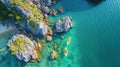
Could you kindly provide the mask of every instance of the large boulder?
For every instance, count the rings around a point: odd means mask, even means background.
[[[24,35],[20,34],[16,34],[18,35],[15,35],[9,40],[7,45],[9,50],[10,50],[12,54],[16,56],[19,60],[22,60],[26,62],[30,61],[30,58],[31,60],[34,56],[35,58],[35,54],[33,50],[34,50],[34,42],[29,39],[29,38]]]
[[[55,27],[56,32],[61,33],[62,32],[66,32],[72,28],[73,27],[73,23],[71,18],[69,16],[65,16],[67,17],[64,17],[60,20],[59,20],[56,22]]]
[[[42,0],[40,1],[42,5],[50,6],[52,3],[52,1],[50,0]]]
[[[52,59],[52,60],[57,58],[58,56],[57,52],[53,50],[52,50],[50,54],[50,59]]]
[[[49,28],[48,26],[43,23],[45,22],[39,22],[39,24],[34,27],[32,27],[28,22],[25,27],[27,27],[25,28],[33,34],[37,36],[43,35],[41,36],[43,36],[47,35]]]
[[[43,7],[42,10],[46,13],[48,14],[50,12],[50,8],[46,6],[47,7]]]

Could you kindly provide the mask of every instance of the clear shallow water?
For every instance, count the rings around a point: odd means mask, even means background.
[[[58,62],[51,63],[49,67],[120,67],[120,25],[119,27],[120,23],[120,1],[118,0],[107,0],[98,5],[94,7],[89,6],[86,1],[82,0],[60,0],[59,3],[55,6],[53,7],[57,9],[59,6],[63,6],[65,13],[64,14],[60,14],[56,17],[50,17],[50,19],[55,19],[53,20],[59,19],[64,16],[71,16],[73,19],[74,23],[74,27],[68,33],[64,34],[67,39],[70,35],[72,39],[72,40],[71,44],[67,46],[69,50],[69,54],[68,57],[64,57]],[[8,59],[9,58],[5,58],[4,62],[0,63],[0,67],[18,67],[19,63],[21,64],[22,63],[16,60],[16,59],[12,57],[10,62]],[[48,67],[48,63],[47,63],[46,59],[39,63],[28,63],[27,62],[26,67]],[[2,39],[5,41],[0,40],[0,45],[4,42],[3,46],[4,44],[5,46],[8,39],[8,38],[5,37],[8,35],[4,35],[6,36],[2,38],[0,36],[0,39]],[[66,39],[61,43],[64,45],[66,41]],[[9,54],[7,57],[11,57]],[[18,62],[15,62],[16,61]]]

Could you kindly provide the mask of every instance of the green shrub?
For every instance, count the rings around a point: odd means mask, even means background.
[[[16,16],[16,21],[20,21],[21,19],[21,17],[20,16]]]

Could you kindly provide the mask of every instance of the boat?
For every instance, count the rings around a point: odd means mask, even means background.
[[[67,45],[69,45],[71,41],[71,37],[70,36],[67,40]]]
[[[64,55],[67,56],[68,56],[68,49],[65,47],[64,51]]]

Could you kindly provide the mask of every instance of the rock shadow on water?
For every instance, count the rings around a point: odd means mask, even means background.
[[[90,9],[93,8],[98,5],[104,1],[106,0],[60,0],[58,3],[60,4],[58,6],[62,6],[64,8],[65,12],[76,12],[85,11]],[[55,7],[56,7],[56,6],[55,5]],[[57,8],[58,8],[59,7],[57,7]]]
[[[105,0],[85,0],[92,6],[96,6],[100,4],[104,1],[107,1]]]

